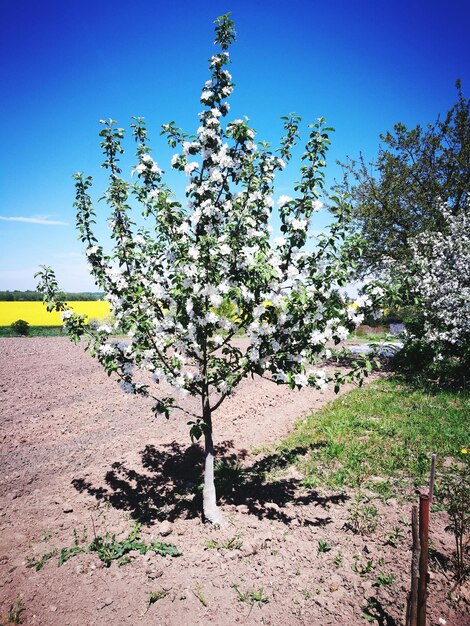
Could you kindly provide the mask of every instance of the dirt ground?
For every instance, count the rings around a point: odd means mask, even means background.
[[[370,623],[403,625],[410,567],[410,503],[394,500],[373,502],[379,510],[380,524],[370,535],[360,536],[345,528],[354,493],[321,493],[301,486],[297,472],[288,466],[275,483],[256,478],[272,457],[252,452],[254,448],[275,442],[292,428],[295,421],[320,407],[335,394],[310,390],[295,392],[263,380],[246,381],[215,415],[215,437],[221,457],[238,458],[243,467],[253,468],[248,483],[230,488],[229,472],[222,505],[227,527],[215,530],[200,522],[200,448],[190,445],[186,416],[176,412],[169,420],[153,418],[148,401],[124,394],[89,355],[63,338],[0,339],[1,456],[0,487],[0,624],[8,624],[10,607],[21,599],[22,623],[41,626],[152,625],[244,624],[345,626]],[[124,538],[136,521],[142,522],[141,538],[174,544],[182,554],[178,557],[130,552],[130,562],[105,566],[94,553],[78,554],[58,568],[56,555],[39,571],[29,566],[31,558],[78,544],[85,546],[108,531]],[[446,513],[436,512],[431,521],[432,557],[428,618],[430,626],[445,618],[448,626],[470,626],[469,589],[462,589],[454,602],[446,596],[452,587],[451,576],[437,565],[452,553],[452,536],[445,531]],[[387,540],[387,535],[399,524],[405,533],[393,546]],[[185,408],[199,408],[188,400]],[[319,550],[320,539],[329,545]],[[150,605],[150,593],[158,594]]]

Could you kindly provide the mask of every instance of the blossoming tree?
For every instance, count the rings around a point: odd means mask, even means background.
[[[405,339],[404,357],[408,360],[414,359],[419,367],[443,364],[458,366],[467,377],[470,363],[470,198],[467,198],[458,211],[453,213],[446,204],[440,201],[436,203],[444,226],[443,230],[428,230],[411,239],[409,259],[406,263],[391,263],[383,278],[391,288],[385,289],[395,306],[412,301],[418,317],[409,327]]]
[[[229,111],[228,99],[234,86],[226,66],[230,63],[228,49],[235,37],[233,23],[227,14],[217,19],[215,42],[221,49],[210,58],[211,77],[202,89],[200,123],[196,135],[187,135],[170,122],[162,127],[170,146],[181,148],[172,160],[172,167],[188,176],[185,205],[177,201],[161,178],[163,173],[151,155],[144,120],[135,117],[132,130],[137,146],[136,180],[131,184],[122,177],[119,162],[124,131],[112,120],[102,122],[102,145],[110,183],[103,197],[111,210],[110,224],[113,247],[108,253],[92,232],[96,216],[90,195],[91,177],[75,174],[77,225],[97,285],[105,291],[116,323],[92,328],[61,299],[53,270],[42,267],[39,286],[50,309],[61,310],[66,331],[77,342],[81,337],[88,341],[87,347],[108,372],[117,375],[124,391],[154,398],[154,413],[169,416],[170,409],[188,411],[179,405],[178,396],[190,395],[200,397],[200,414],[189,423],[191,438],[205,440],[205,464],[203,498],[204,518],[211,523],[221,523],[214,483],[213,416],[243,378],[255,374],[294,388],[313,386],[322,389],[332,380],[337,387],[347,379],[360,378],[370,370],[370,363],[354,362],[349,371],[327,373],[320,363],[333,355],[325,343],[338,344],[364,319],[360,309],[369,303],[366,296],[354,304],[344,302],[332,293],[350,279],[350,266],[346,239],[349,208],[345,198],[328,196],[335,220],[327,232],[309,243],[310,218],[322,205],[320,198],[325,197],[324,168],[329,136],[323,118],[312,124],[294,197],[282,196],[277,200],[282,236],[273,240],[269,221],[275,205],[273,183],[275,174],[284,168],[299,137],[300,118],[292,114],[284,119],[285,133],[275,154],[267,143],[255,144],[255,132],[244,119],[223,123]],[[141,203],[147,227],[138,227],[132,219],[131,201]],[[165,398],[159,391],[163,381],[176,391]],[[117,329],[128,336],[124,342],[110,338]],[[245,334],[244,348],[233,337]],[[149,373],[146,384],[141,382],[142,371]]]

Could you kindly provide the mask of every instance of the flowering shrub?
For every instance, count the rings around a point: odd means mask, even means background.
[[[392,287],[389,291],[397,304],[411,302],[416,312],[413,319],[407,321],[407,333],[402,359],[419,368],[441,369],[445,365],[455,365],[464,370],[470,365],[470,233],[469,212],[470,200],[459,211],[453,215],[444,204],[440,206],[445,227],[440,231],[427,231],[411,241],[411,259],[405,264],[391,264],[389,272],[389,282]]]
[[[84,317],[74,313],[57,297],[58,286],[52,269],[43,267],[39,286],[50,309],[61,310],[67,332],[76,341],[85,336],[91,352],[110,373],[116,373],[125,392],[154,397],[154,413],[168,416],[171,409],[180,409],[176,398],[190,394],[201,399],[201,413],[192,417],[190,434],[193,439],[205,438],[204,515],[209,522],[221,522],[215,499],[212,415],[243,378],[255,374],[296,389],[310,385],[322,389],[332,380],[337,387],[343,382],[367,374],[371,364],[355,362],[349,373],[328,373],[318,365],[338,352],[327,348],[325,343],[338,344],[364,319],[362,309],[371,302],[367,296],[349,305],[336,296],[336,290],[350,279],[349,249],[342,244],[347,237],[349,209],[345,197],[329,197],[335,220],[328,231],[308,246],[311,216],[322,207],[324,197],[324,168],[330,130],[321,119],[311,125],[295,197],[283,195],[277,200],[282,236],[273,240],[269,220],[275,205],[273,183],[276,173],[286,167],[299,136],[300,118],[292,114],[283,118],[285,133],[275,154],[267,143],[256,143],[256,133],[245,118],[224,123],[233,87],[228,49],[236,34],[228,14],[216,20],[216,42],[221,49],[210,58],[211,78],[203,85],[199,128],[194,136],[184,133],[172,122],[162,127],[170,146],[178,149],[170,165],[187,177],[186,206],[177,201],[163,181],[161,169],[151,155],[144,120],[136,117],[131,130],[137,145],[137,160],[132,184],[123,179],[119,165],[124,131],[112,120],[102,122],[101,143],[105,157],[103,166],[109,170],[109,185],[103,197],[111,210],[110,225],[114,248],[109,254],[97,241],[92,228],[96,217],[89,192],[93,178],[76,173],[77,224],[96,283],[106,294],[116,323],[87,328]],[[131,218],[131,201],[140,201],[147,226],[138,228]],[[157,384],[165,381],[176,393],[170,397],[160,397]],[[117,326],[128,336],[126,341],[109,340]],[[137,371],[148,371],[148,383],[142,385],[133,378]],[[248,339],[244,350],[232,338],[242,332]]]
[[[470,356],[470,227],[468,205],[456,215],[452,215],[444,206],[442,209],[443,217],[447,224],[447,230],[443,232],[427,232],[416,239],[412,245],[413,261],[411,269],[411,291],[420,304],[423,318],[423,338],[432,348],[437,358],[448,356]]]

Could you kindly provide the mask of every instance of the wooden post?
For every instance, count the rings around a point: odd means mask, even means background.
[[[409,601],[407,615],[407,626],[417,626],[418,604],[419,563],[420,555],[419,530],[418,523],[418,508],[415,504],[412,508],[412,517],[411,521],[412,531],[412,550],[411,573],[411,589],[409,597]]]
[[[419,569],[418,594],[418,613],[417,626],[426,626],[426,609],[427,593],[428,571],[428,555],[429,523],[430,497],[427,495],[420,494],[419,525],[419,536],[420,546]]]

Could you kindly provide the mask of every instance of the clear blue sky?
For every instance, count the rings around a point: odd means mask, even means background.
[[[213,53],[213,19],[230,10],[237,29],[237,41],[231,50],[233,76],[236,86],[231,102],[231,119],[247,115],[258,132],[257,138],[275,142],[281,131],[280,116],[295,110],[306,122],[322,115],[336,128],[330,155],[330,181],[339,173],[333,162],[363,153],[371,159],[377,151],[379,135],[399,120],[410,126],[434,121],[439,113],[444,114],[456,100],[455,80],[461,77],[465,95],[470,93],[470,57],[468,41],[469,0],[449,0],[445,3],[431,0],[319,1],[233,1],[163,2],[159,0],[62,2],[25,0],[21,2],[2,2],[0,33],[0,135],[0,289],[26,289],[35,287],[34,273],[40,263],[55,266],[61,286],[68,290],[93,290],[74,227],[74,189],[71,175],[81,169],[103,183],[98,142],[99,118],[112,117],[128,129],[133,114],[146,117],[154,155],[160,166],[168,171],[172,153],[159,136],[160,124],[173,120],[188,132],[196,131],[200,89],[208,77],[207,60]],[[287,172],[279,182],[278,193],[289,193],[296,172]],[[180,197],[186,181],[172,173],[168,180]],[[328,215],[320,215],[314,228],[321,229],[328,221]]]

